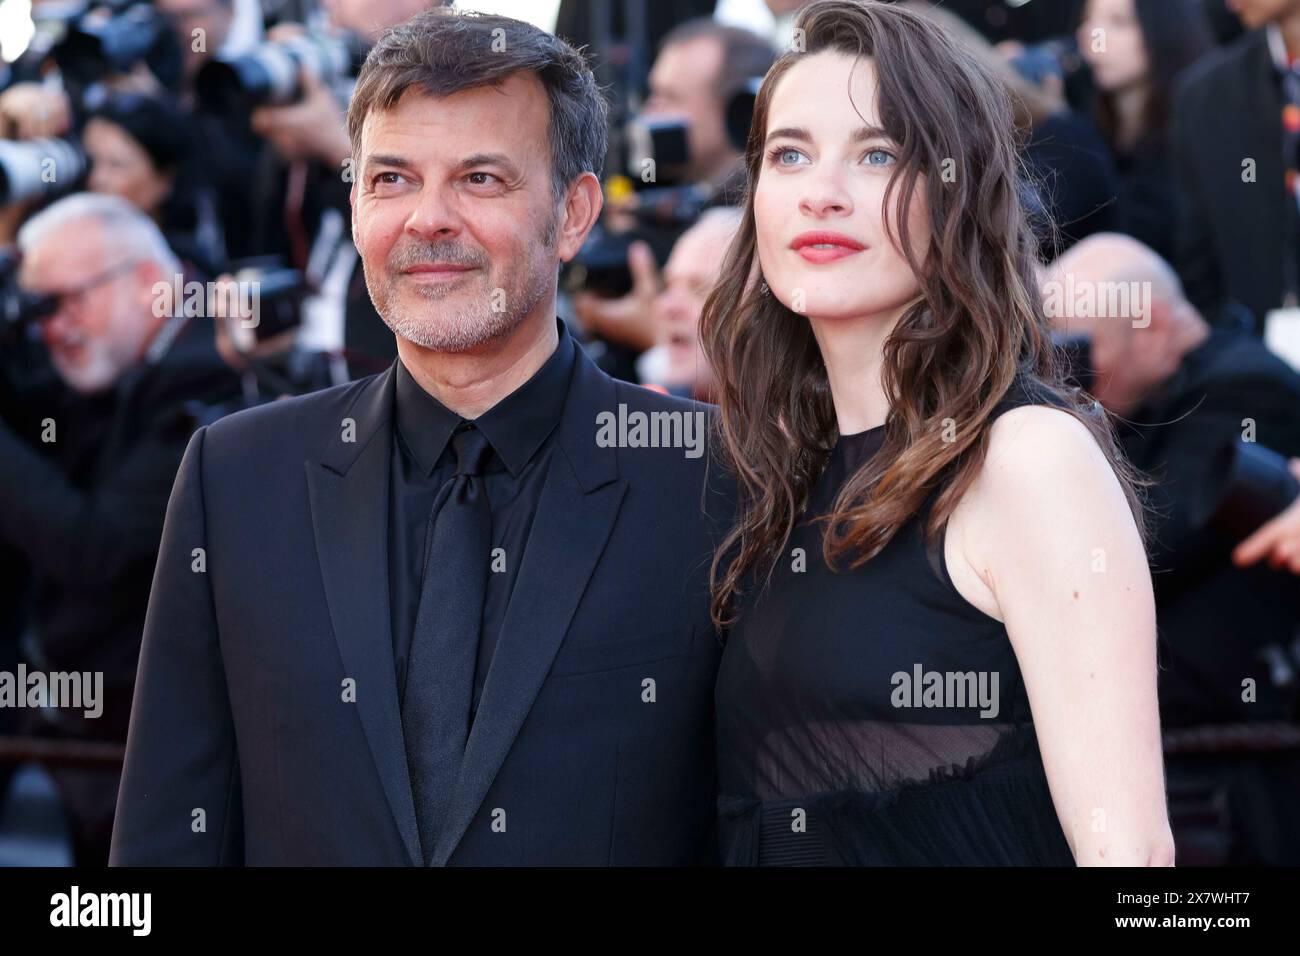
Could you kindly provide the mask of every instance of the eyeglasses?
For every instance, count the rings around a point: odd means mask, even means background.
[[[127,260],[105,270],[76,286],[62,290],[48,290],[44,291],[24,290],[28,300],[24,311],[31,320],[39,322],[47,321],[57,315],[70,303],[79,303],[84,295],[91,290],[108,282],[136,266],[141,260],[137,258]]]

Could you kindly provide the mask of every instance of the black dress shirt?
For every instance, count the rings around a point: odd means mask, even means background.
[[[529,535],[547,472],[574,365],[573,340],[561,330],[558,346],[539,370],[524,384],[473,421],[493,448],[483,476],[492,517],[493,564],[488,576],[470,713],[476,710]],[[395,388],[395,427],[390,468],[389,549],[389,591],[399,705],[405,688],[406,668],[420,596],[430,512],[439,490],[454,474],[455,457],[449,438],[463,419],[423,390],[398,359]]]

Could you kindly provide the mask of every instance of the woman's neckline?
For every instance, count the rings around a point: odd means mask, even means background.
[[[871,435],[881,431],[886,427],[883,423],[882,424],[868,429],[851,433],[841,433],[839,436],[840,439],[856,439]]]

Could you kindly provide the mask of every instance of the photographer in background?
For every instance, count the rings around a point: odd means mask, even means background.
[[[664,388],[667,393],[706,402],[715,401],[713,376],[700,344],[699,326],[705,303],[719,276],[725,255],[740,226],[741,214],[737,207],[717,207],[705,211],[694,225],[684,233],[675,245],[663,271],[664,285],[653,301],[653,313],[656,325],[656,344],[644,353],[637,362],[640,382]]]
[[[173,184],[159,209],[145,209],[157,218],[183,258],[209,275],[225,266],[227,256],[255,255],[258,240],[255,212],[249,200],[263,144],[250,128],[247,111],[211,110],[197,100],[194,87],[198,71],[219,55],[234,55],[238,48],[227,41],[233,18],[233,0],[160,0],[156,3],[104,3],[32,12],[43,24],[23,58],[38,60],[43,78],[17,82],[0,92],[0,122],[6,137],[21,140],[55,137],[76,145],[89,119],[99,113],[95,143],[83,143],[110,167],[144,169],[136,145],[148,153],[158,181]],[[179,138],[203,143],[202,163],[172,170]],[[104,130],[105,123],[117,127],[132,144]],[[102,175],[96,191],[118,175]]]
[[[1178,196],[1175,187],[1168,135],[1175,83],[1181,72],[1210,50],[1214,43],[1199,0],[1087,0],[1077,34],[1080,53],[1089,66],[1096,91],[1092,115],[1114,158],[1119,179],[1119,230],[1138,239],[1168,261],[1174,256]]]
[[[193,139],[188,117],[167,97],[128,93],[109,94],[88,115],[81,139],[91,165],[86,185],[89,191],[120,196],[133,204],[158,224],[173,251],[183,262],[187,275],[205,280],[214,276],[223,265],[225,253],[216,216],[215,199],[198,164],[192,161]]]
[[[200,69],[218,55],[229,55],[243,51],[231,49],[227,44],[235,19],[235,0],[153,0],[154,6],[170,21],[182,53],[184,78],[183,90],[188,94],[192,92],[195,79]]]
[[[1286,571],[1233,565],[1230,552],[1243,536],[1238,515],[1266,509],[1265,497],[1289,480],[1283,456],[1300,456],[1300,377],[1246,331],[1214,327],[1187,301],[1173,268],[1131,237],[1100,234],[1076,245],[1044,273],[1044,302],[1060,333],[1087,336],[1091,392],[1114,417],[1125,455],[1153,481],[1146,493],[1152,532],[1150,551],[1160,636],[1160,706],[1165,729],[1194,728],[1204,741],[1231,730],[1233,742],[1196,753],[1172,752],[1167,763],[1171,817],[1181,864],[1300,864],[1300,749],[1280,749],[1235,737],[1239,725],[1255,723],[1256,736],[1267,736],[1277,724],[1298,740],[1295,641],[1300,623],[1300,590]],[[1273,462],[1271,472],[1251,483],[1234,480],[1242,465]],[[1197,819],[1203,810],[1218,806],[1229,818],[1203,829]],[[1129,306],[1109,313],[1110,300]]]
[[[660,226],[644,211],[652,204],[646,200],[659,187],[681,185],[696,187],[709,197],[699,206],[734,205],[742,201],[745,179],[741,151],[728,135],[727,106],[750,80],[763,76],[775,60],[776,51],[764,38],[750,31],[701,18],[684,22],[665,35],[649,75],[649,96],[632,125],[663,131],[662,138],[648,137],[652,151],[671,137],[679,154],[673,157],[632,155],[633,165],[654,159],[654,180],[646,189],[623,197],[609,196],[603,226],[608,235],[632,240],[626,249],[632,289],[622,296],[608,297],[587,288],[572,296],[574,314],[587,335],[598,337],[617,351],[605,369],[623,378],[634,378],[631,360],[656,342],[657,332],[652,310],[661,283],[656,263],[664,259],[689,222]]]
[[[303,304],[303,325],[297,341],[298,350],[348,355],[341,374],[356,376],[383,370],[396,354],[392,335],[376,313],[366,293],[361,266],[350,236],[350,146],[345,127],[345,111],[356,69],[377,34],[436,4],[426,0],[334,0],[323,5],[329,19],[324,25],[280,24],[267,33],[270,44],[298,44],[300,61],[295,91],[247,91],[251,128],[272,146],[271,164],[263,167],[255,203],[263,212],[257,255],[278,255],[285,264],[300,271],[312,293]],[[352,61],[333,72],[311,65],[332,54]]]
[[[263,254],[269,241],[258,209],[250,200],[258,184],[266,150],[265,144],[250,126],[248,111],[217,108],[197,97],[196,84],[201,69],[215,60],[237,56],[247,51],[235,38],[235,0],[155,0],[155,5],[171,27],[183,58],[183,80],[176,95],[189,115],[196,141],[203,144],[203,176],[215,193],[217,217],[221,228],[221,262],[210,264],[214,270],[224,269],[229,259]],[[254,32],[260,38],[260,22]]]
[[[124,742],[151,578],[172,482],[201,406],[227,399],[237,386],[234,377],[216,355],[208,322],[159,309],[155,283],[172,284],[181,267],[153,221],[120,197],[83,193],[59,200],[28,221],[17,234],[22,260],[19,278],[30,321],[38,321],[54,367],[68,390],[24,395],[0,403],[24,411],[20,422],[0,422],[0,542],[22,554],[33,578],[31,621],[20,648],[30,670],[103,673],[103,713],[88,719],[80,710],[40,709],[21,711],[21,733],[65,739]],[[52,771],[71,821],[77,864],[106,863],[118,777],[117,771],[59,768]]]

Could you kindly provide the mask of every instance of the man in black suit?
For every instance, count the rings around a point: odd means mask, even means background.
[[[1089,335],[1094,396],[1114,415],[1125,456],[1154,482],[1146,491],[1150,526],[1149,548],[1161,641],[1160,710],[1166,729],[1293,721],[1297,699],[1292,685],[1273,679],[1273,654],[1292,643],[1300,623],[1300,590],[1286,571],[1262,565],[1242,569],[1232,562],[1233,539],[1208,513],[1219,494],[1216,455],[1249,441],[1287,456],[1300,456],[1300,377],[1247,331],[1212,327],[1186,299],[1172,269],[1149,249],[1129,237],[1105,235],[1086,239],[1055,262],[1044,287],[1048,304],[1062,287],[1074,290],[1074,303],[1122,301],[1125,288],[1131,307],[1118,315],[1094,309],[1051,310],[1060,330]],[[1211,841],[1198,835],[1196,814],[1183,814],[1184,794],[1201,794],[1204,781],[1211,781],[1234,844],[1217,863],[1295,863],[1300,860],[1300,817],[1295,812],[1295,793],[1300,784],[1300,756],[1294,751],[1253,752],[1238,745],[1235,754],[1170,754],[1167,765],[1173,828],[1185,861],[1212,862],[1203,854]]]
[[[21,649],[28,671],[102,673],[102,712],[91,717],[78,707],[18,711],[19,732],[67,740],[125,742],[149,587],[171,487],[201,405],[227,400],[237,392],[238,380],[218,358],[210,324],[158,307],[157,283],[170,287],[181,266],[153,222],[123,199],[88,193],[62,199],[31,219],[17,235],[23,258],[19,279],[27,291],[50,297],[52,312],[43,320],[42,333],[61,388],[42,388],[35,381],[0,389],[0,452],[0,551],[20,554],[31,580],[31,610]],[[102,865],[107,861],[118,775],[114,770],[59,768],[53,772],[70,816],[77,863]]]
[[[1226,299],[1242,303],[1253,313],[1255,332],[1262,332],[1269,312],[1300,298],[1300,218],[1291,170],[1300,168],[1296,134],[1284,131],[1284,108],[1300,91],[1290,60],[1300,54],[1300,0],[1236,0],[1234,7],[1250,31],[1226,48],[1218,49],[1187,70],[1176,93],[1171,136],[1181,207],[1176,261],[1190,300],[1208,315],[1214,315]]]
[[[196,433],[176,481],[151,597],[112,852],[114,864],[572,865],[701,863],[715,856],[712,689],[720,649],[708,618],[706,574],[714,536],[702,513],[706,492],[702,407],[614,381],[596,369],[554,316],[558,265],[575,254],[601,210],[597,172],[605,150],[605,107],[582,57],[561,40],[509,18],[430,11],[383,36],[359,77],[348,120],[354,149],[353,231],[376,309],[397,335],[398,361],[380,376],[233,415]]]

